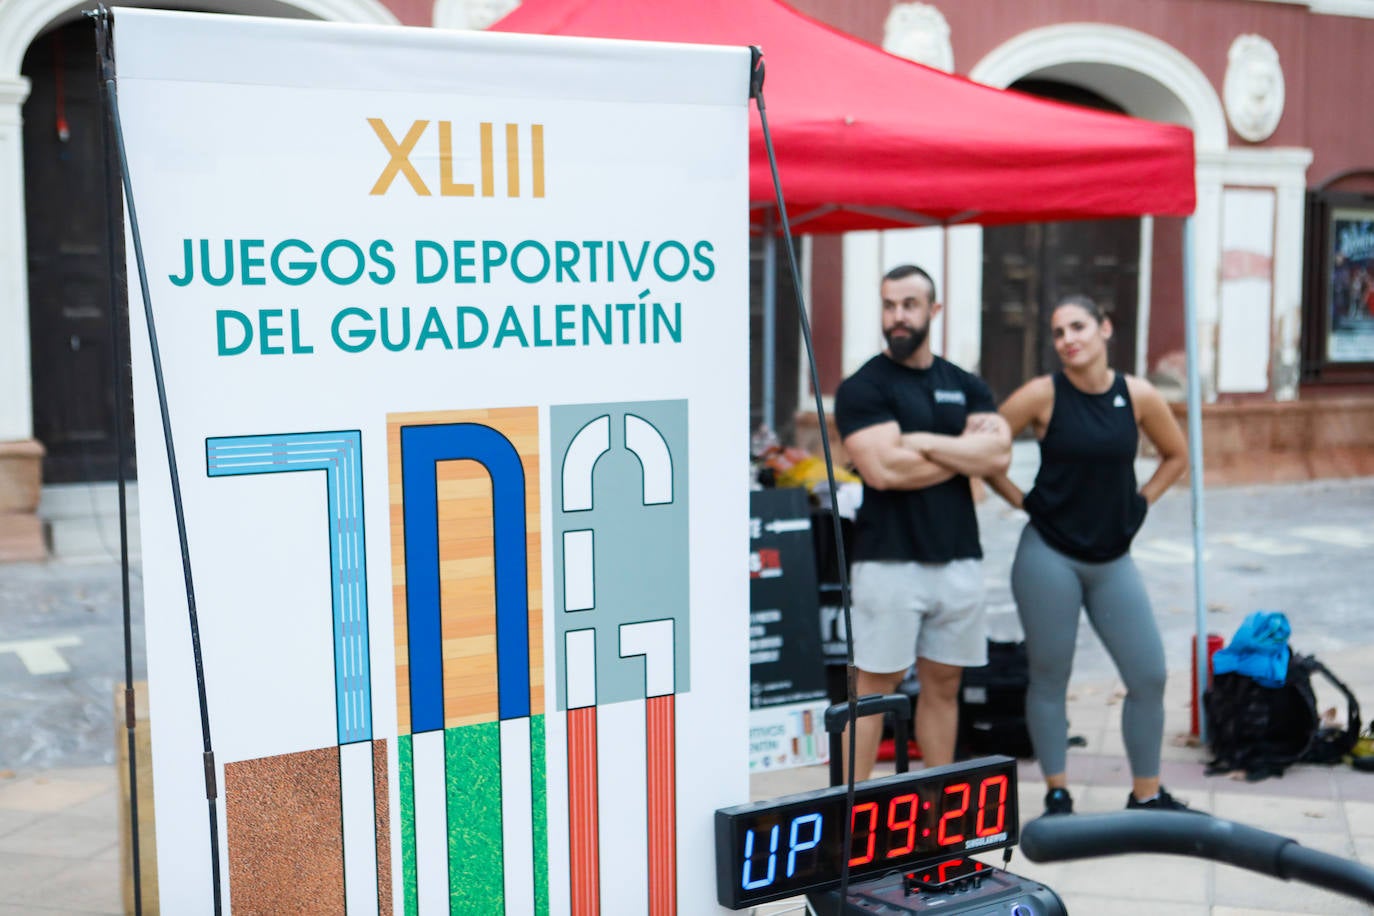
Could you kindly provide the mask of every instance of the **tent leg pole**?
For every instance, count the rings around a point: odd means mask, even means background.
[[[1187,406],[1189,469],[1192,511],[1195,618],[1196,626],[1194,669],[1197,674],[1194,701],[1198,712],[1199,738],[1205,744],[1208,740],[1208,727],[1203,699],[1208,679],[1208,633],[1203,552],[1205,527],[1204,510],[1204,479],[1201,411],[1202,405],[1196,301],[1195,246],[1194,217],[1189,216],[1185,221],[1183,240],[1185,339],[1187,366]]]
[[[770,210],[764,219],[763,234],[762,331],[762,422],[768,429],[776,431],[775,417],[776,407],[775,381],[776,359],[776,292],[777,240],[774,218]]]

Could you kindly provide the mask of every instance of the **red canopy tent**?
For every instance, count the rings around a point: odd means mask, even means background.
[[[760,46],[767,69],[764,92],[782,189],[794,231],[817,233],[966,223],[993,224],[1154,215],[1190,216],[1195,206],[1194,152],[1191,130],[1092,111],[987,87],[896,57],[773,0],[528,0],[493,26],[492,30],[572,36]],[[1196,640],[1195,670],[1204,670],[1207,632],[1202,570],[1201,415],[1189,226],[1185,228],[1185,321],[1189,369],[1188,422],[1193,507]],[[750,197],[772,253],[773,184],[757,110],[752,111]],[[771,328],[765,328],[765,363],[770,362]],[[771,318],[771,289],[765,289],[765,320]],[[1202,678],[1193,698],[1201,710]]]
[[[763,91],[781,182],[794,231],[818,233],[956,223],[988,224],[1144,215],[1187,215],[1194,210],[1193,140],[1188,129],[1083,109],[980,85],[897,57],[771,0],[528,0],[490,28],[497,31],[762,47],[767,75]],[[752,114],[750,199],[764,209],[772,203],[774,194],[757,111]]]

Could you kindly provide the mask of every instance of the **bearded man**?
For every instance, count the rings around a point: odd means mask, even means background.
[[[852,575],[852,622],[858,694],[891,694],[914,663],[920,685],[914,732],[927,767],[954,761],[962,668],[985,665],[987,644],[981,548],[970,478],[1001,475],[1010,464],[1010,433],[985,382],[932,352],[929,337],[932,319],[941,311],[933,279],[919,267],[905,264],[886,273],[880,286],[882,331],[888,346],[842,383],[835,397],[835,418],[850,460],[864,481],[864,495],[855,526]],[[874,765],[883,722],[873,715],[856,723],[855,779],[867,779]]]

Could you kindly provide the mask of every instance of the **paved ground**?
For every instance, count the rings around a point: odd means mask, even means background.
[[[114,686],[124,684],[124,651],[121,574],[117,565],[105,562],[0,565],[0,768],[40,768],[108,763],[114,760]],[[144,670],[141,583],[136,570],[131,578],[132,644],[135,676],[142,679]]]
[[[124,675],[119,569],[107,557],[101,562],[0,565],[0,916],[120,912],[118,803],[113,696]],[[1374,478],[1361,480],[1212,490],[1206,498],[1206,584],[1212,630],[1229,636],[1247,611],[1263,608],[1285,609],[1294,625],[1293,647],[1319,654],[1374,710],[1374,636],[1367,626],[1374,541]],[[1061,892],[1073,913],[1156,914],[1366,913],[1367,909],[1342,898],[1196,861],[1141,857],[1095,861],[1089,866],[1036,866],[1017,856],[1012,869],[1043,880]],[[1252,784],[1202,776],[1203,751],[1171,744],[1166,749],[1165,784],[1204,809],[1294,836],[1306,844],[1374,864],[1374,777],[1344,768],[1297,768],[1282,779]],[[1194,630],[1190,506],[1187,489],[1175,489],[1154,508],[1135,550],[1163,630],[1171,669],[1167,731],[1172,738],[1188,730],[1189,637]],[[1113,810],[1123,803],[1127,781],[1117,719],[1121,693],[1104,652],[1084,625],[1075,672],[1071,731],[1087,738],[1087,747],[1071,751],[1070,774],[1080,810]],[[991,498],[981,508],[991,603],[1011,622],[1006,573],[1023,520]],[[754,776],[756,798],[822,785],[825,773],[815,768]],[[1020,773],[1024,816],[1037,814],[1044,788],[1033,765]],[[135,676],[142,677],[142,638],[138,579],[133,577]]]

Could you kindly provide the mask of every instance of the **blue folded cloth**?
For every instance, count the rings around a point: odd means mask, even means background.
[[[1284,685],[1290,654],[1288,639],[1291,634],[1291,627],[1285,614],[1275,611],[1256,611],[1247,616],[1234,635],[1229,645],[1214,654],[1212,671],[1216,674],[1235,672],[1251,677],[1263,687],[1278,687]]]

